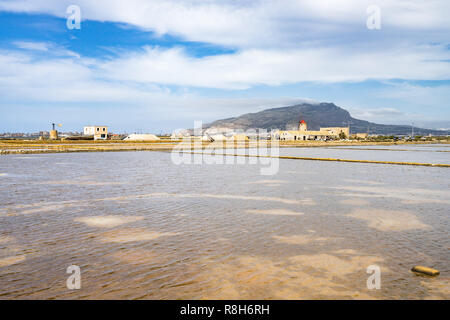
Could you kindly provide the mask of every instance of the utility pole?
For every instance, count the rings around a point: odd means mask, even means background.
[[[412,132],[411,130],[412,134],[411,132],[411,137],[413,140],[414,136],[414,124],[413,122],[411,128]]]

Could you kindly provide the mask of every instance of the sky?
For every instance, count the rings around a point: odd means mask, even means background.
[[[63,123],[62,131],[81,131],[84,125],[108,125],[112,132],[169,133],[176,129],[192,128],[195,120],[207,122],[271,108],[292,105],[303,102],[332,102],[349,111],[353,117],[379,123],[404,124],[436,129],[450,129],[450,2],[446,0],[272,0],[69,0],[0,0],[0,132],[33,132],[50,129],[52,123]],[[75,23],[73,5],[80,10],[80,28],[68,28]]]

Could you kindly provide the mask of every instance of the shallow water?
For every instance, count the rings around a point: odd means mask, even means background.
[[[319,299],[398,298],[407,299],[450,299],[449,274],[449,242],[450,168],[439,168],[289,160],[280,160],[278,173],[273,176],[261,176],[259,165],[174,165],[168,152],[121,152],[0,156],[0,298],[51,299],[107,298],[118,299]],[[300,155],[304,154],[374,160],[449,162],[449,153],[403,151],[341,150],[321,148],[299,149],[281,149],[281,154]],[[73,291],[66,289],[66,267],[77,264],[81,269],[82,289]],[[381,290],[368,290],[366,268],[371,265],[381,266]],[[438,278],[417,276],[409,271],[415,265],[430,266],[442,271]],[[448,150],[435,145],[431,150]]]
[[[345,159],[356,160],[391,161],[400,162],[415,162],[439,164],[450,164],[450,149],[445,145],[404,145],[382,146],[377,145],[373,146],[357,146],[335,147],[288,147],[279,149],[279,156],[309,157]],[[227,149],[223,151],[229,154],[237,153],[249,154],[249,149]]]

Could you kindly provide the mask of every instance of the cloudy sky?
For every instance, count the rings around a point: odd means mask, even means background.
[[[115,132],[168,132],[178,128],[192,127],[194,120],[208,121],[305,101],[333,102],[349,111],[355,117],[380,123],[409,124],[431,128],[450,128],[450,0],[216,0],[0,0],[0,131],[31,131],[48,130],[52,122],[63,123],[63,129],[80,131],[85,124],[106,124]],[[67,23],[69,5],[77,5],[81,10],[81,29],[68,29]],[[367,21],[374,22],[374,8],[380,8],[380,29],[368,29]]]

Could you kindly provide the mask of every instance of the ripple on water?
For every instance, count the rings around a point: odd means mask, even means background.
[[[370,202],[362,199],[357,199],[351,198],[353,199],[348,199],[340,200],[339,203],[341,204],[355,206],[367,206],[371,203]]]
[[[117,229],[102,233],[98,235],[100,240],[100,241],[104,242],[121,243],[156,240],[161,237],[175,236],[180,233],[167,232],[163,232],[149,231],[145,229],[141,228],[125,228],[123,229]]]
[[[266,209],[268,210],[260,209],[249,209],[244,211],[247,213],[256,214],[268,215],[272,215],[291,216],[299,216],[304,214],[303,212],[293,211],[294,210],[280,209]]]
[[[278,175],[271,177],[261,177],[258,166],[172,166],[169,153],[125,153],[56,154],[30,161],[14,161],[12,157],[0,157],[0,166],[7,176],[1,178],[0,207],[0,292],[1,298],[52,299],[139,299],[356,299],[360,298],[419,299],[425,298],[448,299],[448,237],[449,171],[445,169],[282,160]],[[82,268],[83,290],[78,292],[68,291],[65,285],[67,265],[77,264]],[[382,272],[382,290],[366,290],[367,268],[370,264],[380,265]],[[441,275],[433,279],[415,276],[410,270],[413,265],[425,265],[441,270]],[[71,162],[71,168],[50,164]]]
[[[13,256],[2,258],[0,258],[0,267],[5,267],[17,264],[22,262],[25,261],[26,257],[24,255],[20,255],[18,256]]]
[[[349,253],[339,252],[324,254],[294,256],[287,259],[276,259],[260,256],[244,256],[232,257],[225,263],[216,264],[204,263],[211,267],[202,272],[198,279],[205,288],[198,298],[207,299],[319,299],[325,297],[339,299],[371,299],[376,298],[363,286],[350,286],[347,279],[352,276],[358,277],[362,270],[365,278],[365,269],[372,264],[383,265],[383,259],[375,256],[361,255],[353,251],[349,257]],[[388,268],[383,268],[383,272],[389,272]]]
[[[139,216],[91,216],[87,217],[81,217],[74,219],[74,221],[83,223],[90,227],[111,228],[119,226],[125,224],[142,220],[145,217]]]
[[[274,239],[282,243],[288,244],[301,245],[312,243],[312,242],[324,244],[325,242],[329,240],[329,238],[312,236],[313,235],[294,235],[290,236],[273,236]]]
[[[411,212],[394,210],[366,209],[362,209],[358,208],[360,209],[355,209],[349,214],[346,216],[367,221],[369,227],[376,229],[380,231],[403,231],[419,229],[430,229],[430,227],[422,222],[413,214]]]

